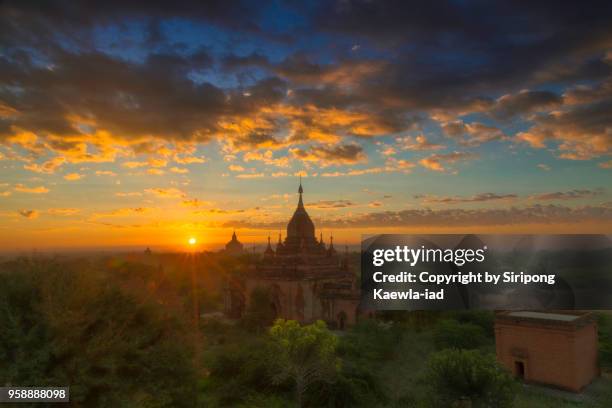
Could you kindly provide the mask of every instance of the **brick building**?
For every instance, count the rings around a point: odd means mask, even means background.
[[[599,375],[597,360],[598,337],[596,321],[590,313],[568,312],[509,311],[497,313],[495,324],[496,350],[498,361],[506,367],[516,376],[527,382],[549,385],[575,392],[579,392]]]

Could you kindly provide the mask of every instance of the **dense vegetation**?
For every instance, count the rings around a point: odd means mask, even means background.
[[[292,321],[275,320],[270,311],[268,294],[260,289],[240,322],[228,320],[218,315],[224,277],[244,270],[247,260],[209,256],[198,260],[178,257],[164,261],[164,266],[133,259],[104,258],[84,260],[22,259],[0,263],[0,385],[71,385],[71,405],[93,407],[444,407],[456,406],[489,407],[605,407],[612,401],[612,381],[604,378],[592,385],[589,398],[575,400],[520,385],[495,362],[492,312],[384,312],[375,319],[362,321],[346,332],[331,332],[322,321],[304,327]],[[612,316],[600,314],[600,364],[604,370],[612,370]],[[199,327],[193,325],[194,298],[199,306],[200,320]]]

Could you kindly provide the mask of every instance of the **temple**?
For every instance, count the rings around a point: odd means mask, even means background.
[[[235,231],[234,231],[231,239],[225,246],[225,250],[224,248],[223,252],[230,255],[239,255],[243,253],[244,252],[244,248],[242,243],[238,240]]]
[[[355,276],[350,270],[347,251],[343,254],[339,254],[333,245],[333,237],[330,236],[328,245],[324,243],[322,232],[317,240],[315,226],[307,212],[303,200],[304,191],[300,181],[298,192],[299,197],[296,209],[288,224],[285,240],[279,233],[277,244],[273,246],[270,236],[261,261],[252,266],[243,282],[233,284],[228,286],[225,305],[227,314],[233,317],[241,317],[248,306],[252,292],[257,288],[267,289],[270,299],[270,307],[278,318],[292,319],[304,323],[320,320],[324,320],[332,327],[342,329],[356,322],[359,299],[359,292]]]

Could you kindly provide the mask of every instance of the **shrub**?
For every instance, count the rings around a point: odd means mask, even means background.
[[[484,330],[481,327],[471,323],[461,323],[452,319],[447,319],[437,323],[433,333],[434,343],[438,349],[454,348],[455,349],[476,349],[486,344],[488,340]]]
[[[426,385],[429,389],[429,401],[433,407],[449,407],[462,401],[468,400],[472,407],[494,407],[503,408],[512,406],[517,384],[511,375],[499,365],[493,355],[484,354],[476,350],[458,350],[448,349],[432,354],[429,358],[424,379]]]

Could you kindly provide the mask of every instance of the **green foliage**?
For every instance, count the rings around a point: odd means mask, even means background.
[[[454,319],[461,323],[470,323],[481,327],[484,331],[486,335],[490,337],[494,337],[494,326],[495,316],[494,312],[490,311],[482,310],[463,310],[461,311],[457,311],[449,312],[449,317]]]
[[[259,332],[262,328],[268,327],[272,324],[275,318],[275,313],[271,306],[271,300],[269,292],[266,288],[258,287],[253,289],[248,307],[243,322],[247,328],[255,330]]]
[[[239,408],[290,408],[294,406],[293,402],[283,397],[273,395],[253,394],[246,398],[244,402],[236,406]]]
[[[600,366],[605,369],[612,370],[612,315],[605,313],[601,313],[597,314],[598,320],[599,354]]]
[[[277,392],[282,391],[282,383],[275,387],[273,380],[272,361],[275,357],[271,355],[269,342],[265,339],[258,338],[235,343],[220,348],[216,350],[209,364],[211,382],[208,387],[216,396],[218,403],[223,406],[234,405],[245,401],[249,396],[266,391]]]
[[[487,337],[483,328],[477,325],[470,323],[461,323],[452,319],[446,319],[438,322],[434,329],[433,334],[434,343],[438,349],[444,349],[448,348],[459,349],[475,349],[485,345],[488,341]]]
[[[367,366],[359,365],[355,365],[348,362],[343,365],[334,382],[316,382],[305,396],[305,405],[315,407],[332,407],[336,408],[353,407],[370,407],[380,405],[388,400],[380,382],[371,370]]]
[[[136,406],[143,407],[192,406],[195,399],[195,371],[192,364],[190,349],[181,335],[183,328],[179,321],[167,315],[157,304],[132,297],[123,291],[106,271],[93,268],[85,263],[70,264],[44,260],[23,260],[3,265],[0,273],[3,283],[0,293],[0,314],[3,327],[0,333],[0,382],[18,385],[71,385],[71,401],[84,406]]]
[[[275,357],[274,378],[275,382],[280,383],[289,379],[295,384],[296,396],[296,402],[299,407],[303,406],[304,394],[315,384],[321,382],[334,382],[337,378],[340,362],[336,355],[336,350],[338,341],[335,335],[329,331],[322,320],[309,325],[301,326],[297,321],[278,319],[270,330],[271,349]]]
[[[511,407],[517,388],[517,384],[510,374],[497,364],[494,355],[487,355],[475,350],[464,350],[448,349],[432,354],[429,359],[423,381],[430,390],[429,395],[430,403],[435,407],[449,407],[461,401],[469,401],[472,407]]]
[[[44,385],[48,384],[44,371],[50,362],[51,354],[48,324],[38,315],[41,308],[40,294],[36,285],[35,276],[30,273],[14,273],[10,274],[0,274],[1,283],[0,288],[0,384],[31,385],[37,384]],[[18,268],[25,266],[22,262],[16,262],[11,266]]]
[[[392,360],[395,356],[394,351],[396,347],[401,341],[405,328],[399,324],[392,322],[380,322],[373,319],[369,319],[360,322],[353,327],[342,339],[339,346],[339,351],[340,355],[358,358],[364,360]]]

